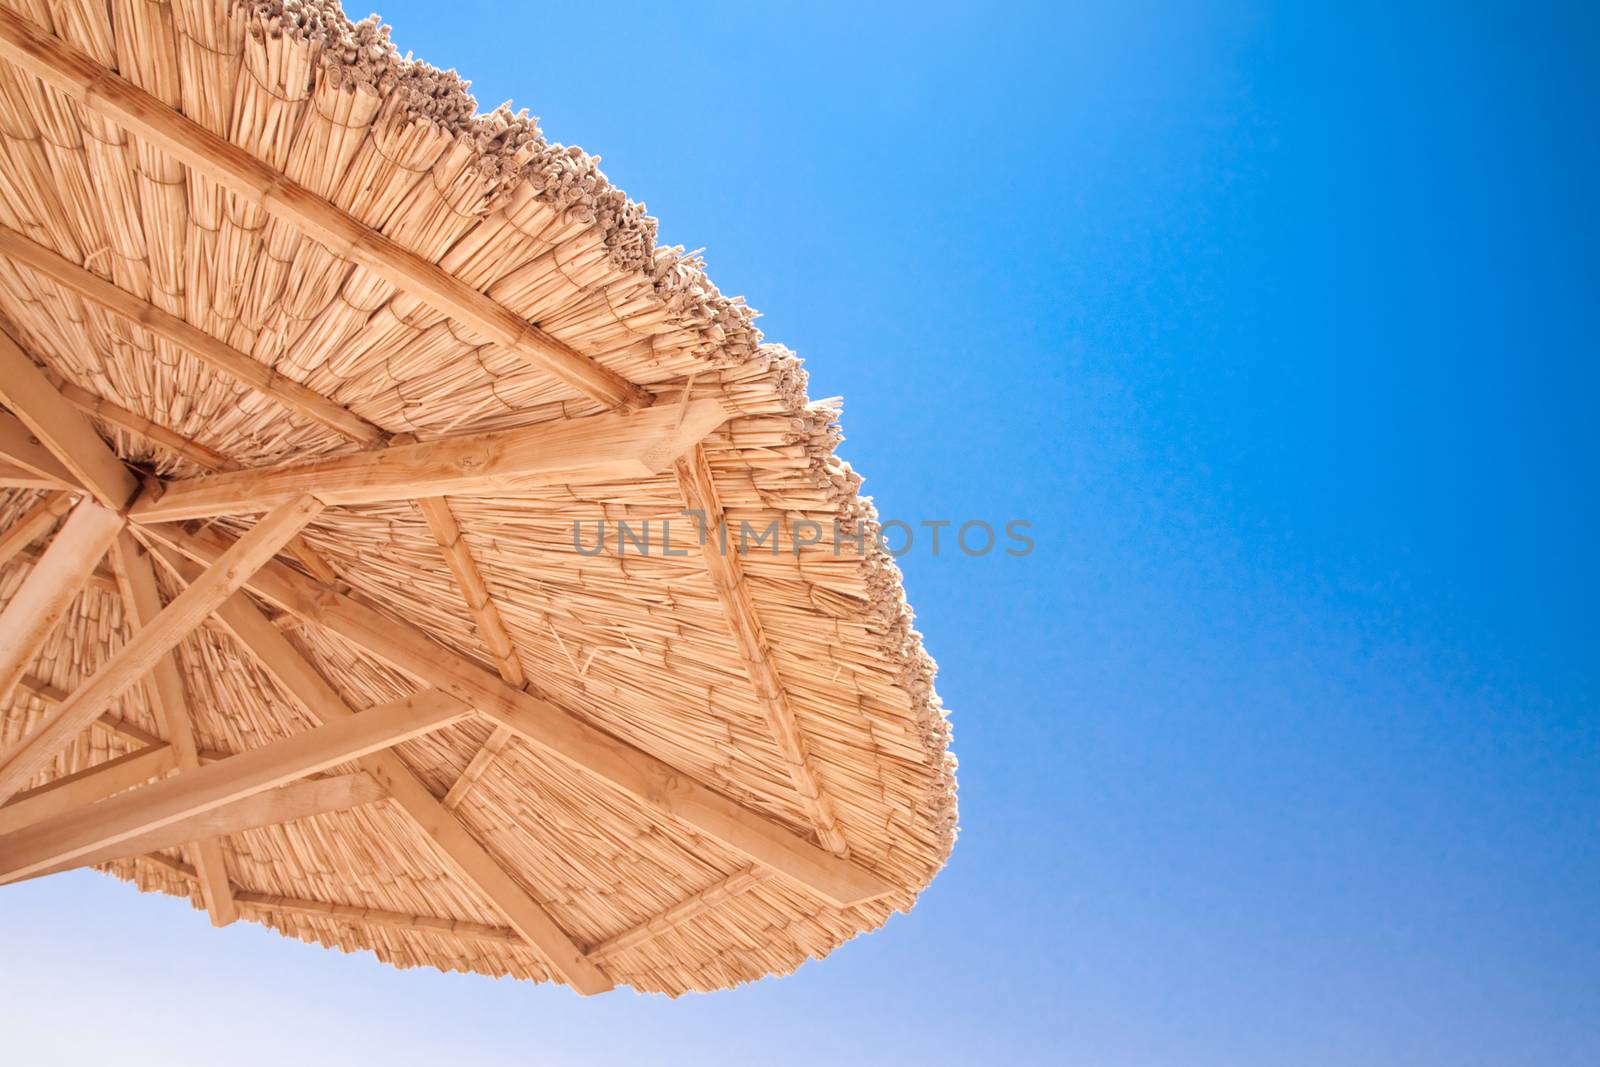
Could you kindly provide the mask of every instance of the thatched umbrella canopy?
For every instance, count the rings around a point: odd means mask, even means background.
[[[655,245],[655,224],[578,150],[548,143],[525,114],[479,113],[457,76],[399,56],[375,19],[352,25],[331,0],[5,0],[0,10],[0,317],[0,881],[91,865],[146,889],[188,898],[219,924],[243,917],[297,938],[417,966],[680,994],[787,972],[909,907],[949,854],[955,823],[953,764],[927,658],[857,476],[836,457],[838,407],[808,399],[798,359],[762,341],[745,306],[718,293],[694,258]]]

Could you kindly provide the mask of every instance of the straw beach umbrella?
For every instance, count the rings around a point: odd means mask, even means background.
[[[578,150],[549,143],[525,114],[479,112],[460,78],[398,54],[375,19],[352,24],[331,0],[5,0],[0,6],[0,805],[0,881],[91,865],[145,889],[188,898],[218,925],[245,918],[307,942],[371,952],[391,964],[681,994],[788,972],[910,906],[950,853],[955,825],[953,758],[927,658],[857,475],[837,458],[837,405],[810,401],[798,359],[761,339],[747,307],[718,293],[695,259],[655,244],[655,224]]]

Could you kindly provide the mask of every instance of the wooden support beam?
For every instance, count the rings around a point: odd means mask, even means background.
[[[526,947],[521,937],[511,928],[468,921],[264,893],[235,886],[233,890],[234,898],[243,910],[263,916],[275,914],[294,915],[349,924],[442,935],[518,948]],[[197,876],[192,866],[161,853],[152,853],[141,857],[185,878],[193,879]]]
[[[47,370],[47,374],[66,399],[87,414],[101,419],[126,431],[140,435],[207,471],[218,472],[241,470],[243,466],[225,455],[81,388],[75,386]],[[296,535],[286,546],[286,551],[304,566],[317,579],[331,584],[338,580],[338,572],[300,536]]]
[[[474,558],[466,544],[447,497],[423,497],[416,502],[436,542],[439,546],[473,617],[481,639],[494,658],[501,677],[507,684],[521,689],[527,682],[517,652]],[[498,726],[472,759],[442,800],[448,810],[457,807],[514,735],[505,726]]]
[[[250,891],[238,891],[235,895],[240,904],[248,909],[264,912],[304,916],[309,918],[423,933],[437,934],[519,948],[527,947],[516,931],[510,928],[440,917],[417,915],[367,907],[293,898]]]
[[[84,413],[141,436],[207,470],[215,472],[240,470],[241,465],[220,453],[77,386],[45,367],[40,372],[66,402]],[[81,491],[82,480],[64,465],[21,419],[0,411],[0,455],[20,465],[24,476],[17,484]],[[320,580],[333,582],[338,574],[299,534],[288,543],[287,550]],[[369,426],[371,433],[357,436],[366,444],[383,440],[381,432]],[[258,363],[241,353],[237,356],[257,369]],[[87,276],[104,285],[97,276],[85,271]],[[120,463],[106,445],[103,451]],[[92,453],[95,446],[86,442],[83,446]],[[0,347],[6,337],[0,333]],[[62,420],[71,420],[57,411]]]
[[[94,765],[78,772],[55,779],[39,787],[18,794],[0,808],[0,833],[6,833],[42,819],[72,810],[167,774],[177,767],[177,756],[171,745],[159,743]]]
[[[496,726],[490,736],[476,752],[440,802],[446,809],[453,810],[459,806],[500,754],[515,736],[510,729],[504,726]]]
[[[72,869],[103,864],[180,846],[189,841],[204,838],[220,838],[250,830],[288,823],[318,815],[347,810],[388,799],[381,786],[365,773],[315,777],[267,790],[171,822],[159,828],[130,837],[22,875],[0,875],[0,883],[20,881]],[[163,780],[162,784],[180,781],[179,776]],[[126,799],[152,788],[146,785]],[[193,868],[185,863],[186,873],[193,874]],[[0,836],[0,848],[6,838]]]
[[[31,470],[0,459],[0,489],[38,489],[54,491],[68,490],[73,488],[72,484],[52,477],[43,476]]]
[[[476,839],[454,813],[445,809],[419,779],[398,760],[363,765],[388,791],[456,873],[495,904],[515,930],[547,960],[553,971],[584,996],[611,990],[614,982],[596,965],[587,959],[545,909]]]
[[[90,113],[115,123],[340,255],[415,296],[581,392],[616,407],[645,407],[650,396],[612,371],[572,349],[506,307],[295,182],[245,150],[215,134],[10,10],[0,10],[0,55],[82,105]]]
[[[105,592],[120,596],[120,591],[112,571],[102,561],[88,576],[85,587],[98,589]],[[43,549],[28,547],[17,552],[16,557],[36,565],[45,553]]]
[[[752,861],[770,867],[834,906],[847,907],[893,891],[879,876],[816,845],[774,819],[738,804],[656,757],[594,727],[551,702],[506,685],[496,674],[439,644],[421,630],[330,589],[281,564],[268,563],[249,580],[249,589],[278,607],[333,631],[372,655],[470,703],[484,715],[577,770],[620,790],[657,815],[692,827]],[[204,564],[228,549],[227,540],[210,529],[190,533],[172,525],[152,525],[144,531]]]
[[[72,473],[22,420],[9,412],[0,412],[0,458],[20,469],[26,474],[59,487],[81,493],[81,487]]]
[[[92,588],[121,597],[121,593],[116,578],[109,567],[102,562],[89,576],[84,588]],[[42,557],[42,550],[29,547],[23,549],[16,554],[18,559],[25,559],[35,563]],[[221,624],[213,618],[209,618],[200,625],[205,629],[222,632]],[[295,541],[291,541],[284,551],[292,553]]]
[[[210,368],[273,399],[287,409],[368,447],[381,443],[387,438],[382,430],[311,389],[281,375],[245,353],[234,348],[184,320],[132,294],[18,232],[0,225],[0,254],[25,265],[92,302],[139,325],[195,357]]]
[[[301,536],[297,536],[287,547],[289,554],[304,567],[313,578],[326,584],[333,585],[340,580],[337,570]]]
[[[197,873],[193,866],[181,859],[169,856],[162,852],[141,854],[138,858],[155,864],[182,877],[192,880],[197,879]],[[258,800],[270,794],[261,794],[250,800]],[[295,785],[304,785],[317,780],[312,779]],[[227,809],[217,809],[207,814],[215,815],[217,811],[222,811]],[[286,789],[295,787],[280,787]]]
[[[49,713],[43,723],[0,759],[0,802],[18,792],[50,759],[103,712],[107,704],[136,681],[220,604],[240,588],[249,577],[323,508],[319,501],[309,495],[279,506],[217,559],[207,572],[161,612],[152,624],[140,630],[67,699]],[[43,563],[24,582],[24,586],[45,568]],[[92,562],[81,565],[81,572],[92,571]],[[105,537],[107,544],[116,531],[114,526]]]
[[[82,485],[107,508],[120,511],[140,489],[138,478],[119,459],[81,413],[65,400],[43,371],[9,335],[0,330],[0,398],[72,474],[72,480]]]
[[[522,666],[500,613],[490,594],[475,560],[463,539],[462,533],[446,497],[422,497],[416,502],[461,591],[483,641],[495,660],[502,680],[520,689],[526,682]]]
[[[0,615],[0,701],[7,699],[37,653],[87,581],[125,521],[120,515],[87,498],[80,501]],[[22,787],[44,765],[42,760],[12,789],[0,791],[0,802]]]
[[[454,814],[446,810],[395,751],[382,751],[362,759],[360,766],[385,786],[389,794],[434,846],[441,858],[462,880],[502,912],[523,941],[541,954],[556,972],[576,990],[587,995],[611,989],[613,983],[596,967],[592,965],[544,908],[499,863]],[[356,715],[337,692],[260,611],[241,594],[221,605],[217,614],[237,639],[283,687],[314,722],[342,722]],[[182,577],[194,566],[181,558],[168,558]]]
[[[484,716],[510,728],[518,737],[623,791],[648,809],[692,827],[749,860],[771,868],[836,907],[850,907],[893,891],[875,874],[816,845],[777,820],[737,803],[647,752],[589,726],[553,704],[514,690],[486,691],[480,687],[481,681],[442,663],[421,674],[456,675],[458,688],[477,693]]]
[[[197,769],[188,770],[132,792],[84,806],[0,836],[0,879],[15,879],[85,856],[244,798],[286,784],[437,729],[473,714],[470,706],[438,690],[425,691]]]
[[[697,446],[675,463],[675,474],[689,510],[701,513],[702,552],[710,578],[756,696],[794,786],[800,806],[817,831],[820,842],[836,855],[847,856],[850,850],[836,819],[834,806],[822,787],[819,775],[783,684],[736,554],[726,537],[718,535],[726,519],[703,448]]]
[[[100,715],[90,726],[129,742],[145,746],[166,744],[159,736],[109,711]],[[54,699],[47,698],[39,689],[32,689],[31,694],[44,698],[47,703],[58,704],[70,694],[62,693]],[[219,753],[215,751],[203,751],[202,760],[214,760],[227,757],[228,753]],[[30,682],[38,680],[25,677],[18,687],[19,692],[28,687]],[[46,687],[47,692],[55,687]]]
[[[0,533],[0,567],[4,566],[35,541],[54,527],[60,518],[73,508],[74,498],[70,493],[61,492],[45,498],[18,518]]]
[[[663,912],[599,943],[590,950],[590,958],[602,959],[627,950],[679,927],[750,888],[762,884],[772,877],[771,872],[758,867],[746,867],[692,895]]]
[[[47,371],[47,375],[65,399],[84,414],[143,438],[174,454],[208,471],[240,469],[241,465],[216,451],[136,413]]]
[[[172,745],[180,771],[192,771],[201,765],[194,731],[192,710],[174,649],[157,660],[144,680],[145,695],[166,740]],[[153,624],[163,608],[150,557],[125,529],[113,544],[110,554],[126,613],[135,633]],[[238,913],[231,896],[223,851],[216,838],[191,842],[206,908],[214,927],[226,926],[237,919]]]
[[[16,689],[49,704],[59,704],[71,694],[35,676],[24,674],[17,684]],[[152,734],[135,739],[142,744],[153,744],[164,743],[161,739]]]
[[[439,495],[488,495],[521,492],[540,485],[643,479],[669,468],[672,461],[729,418],[727,410],[716,400],[697,400],[681,406],[557,421],[518,429],[442,439],[326,458],[308,463],[253,469],[167,483],[161,495],[142,498],[129,513],[138,522],[178,521],[262,511],[291,496],[311,492],[329,506],[377,503]]]
[[[166,744],[165,740],[151,732],[110,712],[106,712],[99,716],[92,725],[141,747],[159,747]],[[71,695],[31,675],[24,675],[15,689],[50,705],[59,704]],[[231,757],[232,753],[211,749],[200,749],[199,754],[200,762],[213,762]],[[116,591],[115,583],[112,579],[111,590]]]

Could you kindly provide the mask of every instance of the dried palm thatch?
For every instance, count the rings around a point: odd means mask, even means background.
[[[694,258],[655,244],[655,224],[577,149],[548,143],[525,113],[479,113],[462,80],[397,53],[375,18],[352,24],[332,0],[2,0],[0,26],[0,570],[0,880],[91,864],[146,889],[187,897],[220,924],[241,916],[305,941],[374,952],[387,963],[680,994],[787,972],[908,907],[944,862],[955,834],[953,759],[926,657],[858,477],[836,457],[838,406],[808,400],[798,359],[761,339],[747,307],[718,293]],[[737,533],[777,522],[780,544],[740,553]]]

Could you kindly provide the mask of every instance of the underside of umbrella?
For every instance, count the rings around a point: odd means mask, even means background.
[[[932,671],[858,475],[837,458],[838,404],[810,400],[798,358],[762,340],[745,305],[718,292],[694,257],[655,244],[655,224],[578,150],[548,143],[525,114],[479,112],[460,78],[398,54],[375,19],[352,24],[333,2],[4,0],[0,7],[0,808],[0,881],[92,865],[147,890],[186,897],[219,925],[243,918],[299,939],[412,966],[681,995],[788,972],[908,908],[946,860],[956,831],[954,765]]]

